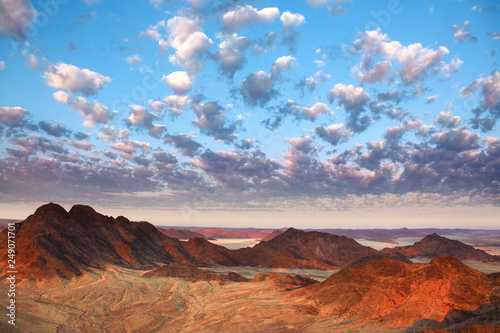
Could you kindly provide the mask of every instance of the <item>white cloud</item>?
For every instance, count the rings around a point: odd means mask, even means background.
[[[312,106],[304,107],[302,111],[302,115],[306,118],[312,120],[314,120],[319,116],[326,113],[330,110],[327,105],[323,103],[318,102]]]
[[[442,111],[433,121],[433,123],[439,124],[446,127],[451,128],[456,127],[460,124],[461,120],[461,116],[453,116],[453,112],[448,112]]]
[[[81,93],[85,95],[90,95],[94,94],[99,90],[103,88],[103,86],[111,82],[111,78],[92,71],[87,69],[81,69],[75,66],[68,64],[62,63],[56,66],[53,65],[48,67],[44,76],[47,80],[47,84],[52,87],[65,89],[73,93]]]
[[[223,15],[222,20],[225,26],[232,28],[237,28],[256,23],[266,22],[269,23],[273,21],[278,17],[279,13],[279,9],[276,7],[269,7],[258,10],[250,5],[246,5],[238,8],[236,10],[227,12]]]
[[[353,132],[346,130],[344,124],[332,124],[331,126],[325,127],[321,125],[315,128],[314,131],[319,137],[333,145],[337,145],[338,143],[345,142],[352,136],[353,136]]]
[[[69,104],[72,98],[68,93],[61,90],[60,91],[54,92],[53,95],[54,98],[58,103],[63,104]]]
[[[451,62],[443,65],[439,70],[439,72],[445,76],[447,78],[449,78],[459,71],[459,69],[463,63],[463,61],[457,57],[455,57]]]
[[[440,96],[438,93],[437,95],[429,96],[428,96],[426,100],[426,104],[429,104],[433,102],[439,98]]]
[[[231,34],[218,34],[218,38],[223,41],[219,44],[219,49],[213,58],[219,62],[219,71],[231,78],[233,77],[236,71],[241,69],[246,61],[244,51],[251,45],[251,41],[247,37],[240,36],[236,33]]]
[[[11,126],[16,126],[20,125],[21,122],[25,116],[29,114],[29,113],[30,112],[25,109],[18,106],[17,107],[13,107],[3,106],[5,107],[0,107],[0,123],[3,123],[4,125]]]
[[[296,63],[295,64],[296,58],[290,56],[282,56],[275,61],[270,71],[274,74],[279,74],[284,71],[287,70],[293,69],[295,67]]]
[[[28,37],[29,27],[32,22],[35,18],[36,12],[33,8],[30,1],[26,0],[0,0],[0,31],[4,34],[11,37],[24,39]]]
[[[0,71],[4,70],[6,68],[5,61],[0,61]]]
[[[481,105],[486,108],[494,109],[500,107],[500,71],[494,71],[490,76],[486,78],[482,78],[475,80],[468,86],[464,86],[460,91],[463,97],[466,98],[471,97],[476,90],[481,87],[482,91],[483,98],[481,100]]]
[[[356,68],[360,75],[370,75],[372,79],[377,78],[376,72],[370,72],[374,69],[373,60],[375,56],[379,55],[386,59],[396,61],[400,66],[399,73],[404,83],[407,84],[413,83],[425,75],[429,69],[433,68],[441,59],[445,55],[449,53],[448,49],[442,46],[435,50],[425,48],[419,43],[411,44],[403,47],[399,41],[390,41],[386,34],[382,34],[379,28],[378,30],[365,31],[362,37],[354,42],[356,48],[363,51],[363,55],[361,61],[360,66]],[[387,63],[383,66],[378,64],[379,68],[379,75],[384,73],[384,69],[387,69]]]
[[[319,60],[315,60],[314,62],[318,68],[321,68],[325,66],[327,64],[323,61]]]
[[[138,55],[139,54],[136,54],[129,56],[126,60],[129,65],[137,64],[138,63],[142,62],[142,56]]]
[[[183,71],[177,71],[163,77],[162,81],[167,85],[177,94],[183,94],[187,93],[191,90],[192,86],[192,81],[188,73]]]
[[[149,143],[136,141],[124,140],[124,141],[116,143],[111,145],[111,148],[120,151],[129,155],[133,155],[136,151],[136,150],[140,150],[144,153],[147,153],[151,151],[151,147]]]
[[[179,65],[190,73],[198,73],[204,66],[201,59],[213,43],[202,30],[194,20],[184,17],[177,16],[168,20],[166,28],[169,34],[168,41],[168,45],[174,48],[176,51],[169,59],[171,63]]]
[[[164,100],[166,104],[169,108],[169,112],[174,115],[177,115],[182,114],[183,110],[184,109],[188,106],[190,101],[188,97],[189,96],[182,96],[172,95],[164,98]]]
[[[306,23],[305,18],[303,15],[299,14],[294,14],[290,12],[286,11],[288,12],[284,12],[281,16],[280,19],[282,22],[284,30],[285,29],[296,27],[302,24]]]
[[[335,98],[339,98],[342,103],[352,107],[353,106],[363,105],[367,103],[370,99],[368,93],[361,87],[355,87],[352,85],[345,85],[340,83],[337,84],[329,91],[328,96],[332,101],[334,97]]]
[[[87,120],[82,124],[87,127],[92,127],[97,124],[101,124],[106,123],[112,119],[115,113],[110,111],[107,107],[102,104],[98,102],[91,103],[83,97],[79,97],[74,101],[74,96],[63,91],[58,91],[53,94],[54,99],[59,103],[69,105],[72,109],[85,116]]]
[[[389,73],[391,69],[391,61],[381,61],[374,65],[374,66],[371,70],[363,72],[356,68],[355,69],[356,75],[357,73],[358,78],[361,82],[370,83],[381,82],[385,82]]]
[[[465,42],[470,41],[474,42],[477,41],[477,38],[472,36],[469,32],[468,29],[470,25],[470,21],[464,21],[464,25],[460,27],[455,25],[451,26],[454,33],[454,37],[456,42],[464,43]]]

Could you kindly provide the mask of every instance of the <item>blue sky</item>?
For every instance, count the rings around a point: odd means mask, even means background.
[[[289,1],[155,0],[127,1],[119,6],[107,0],[51,1],[0,0],[0,205],[5,217],[23,217],[39,204],[52,201],[67,205],[82,203],[95,206],[105,213],[125,212],[133,218],[178,225],[342,226],[381,227],[420,226],[472,227],[469,217],[479,218],[481,227],[495,227],[499,211],[500,151],[500,73],[498,69],[500,38],[500,6],[494,1],[419,1],[305,0]]]

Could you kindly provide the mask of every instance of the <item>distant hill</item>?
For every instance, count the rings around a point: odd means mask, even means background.
[[[410,258],[420,257],[433,258],[440,256],[452,256],[461,260],[474,260],[484,262],[496,262],[500,261],[500,256],[496,255],[491,255],[482,250],[480,250],[456,240],[452,240],[433,233],[427,236],[410,246],[397,247],[393,248],[385,248],[380,252],[387,254],[394,254],[398,253]]]
[[[287,230],[276,229],[278,230],[275,230],[271,233],[259,240],[262,241],[267,241],[271,240],[275,237],[279,235],[280,235],[286,231]]]

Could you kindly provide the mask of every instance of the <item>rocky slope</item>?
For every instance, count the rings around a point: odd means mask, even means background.
[[[368,321],[376,322],[384,326],[400,327],[409,326],[421,319],[429,319],[441,321],[451,309],[469,311],[474,310],[484,304],[488,304],[494,299],[499,287],[498,280],[489,279],[486,275],[464,264],[459,259],[448,257],[439,257],[434,259],[428,264],[418,264],[410,265],[390,259],[385,259],[353,266],[343,269],[323,282],[305,289],[303,293],[309,298],[314,300],[321,316],[336,316],[343,320]]]

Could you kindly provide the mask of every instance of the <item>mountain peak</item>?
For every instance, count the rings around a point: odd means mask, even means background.
[[[91,217],[97,215],[99,215],[93,208],[87,205],[83,205],[77,204],[79,205],[74,205],[69,212],[70,215],[74,216]]]
[[[53,203],[52,202],[41,206],[35,211],[34,216],[37,217],[42,217],[54,215],[59,215],[65,217],[68,215],[67,211],[61,206],[59,204]]]

